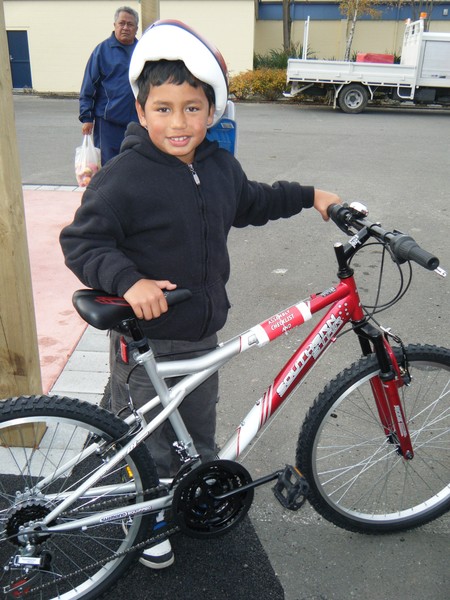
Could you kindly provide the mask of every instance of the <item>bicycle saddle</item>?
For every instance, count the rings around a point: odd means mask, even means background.
[[[123,321],[135,318],[135,315],[131,307],[124,298],[110,294],[101,290],[82,289],[74,292],[72,299],[73,305],[83,320],[94,327],[101,330],[113,329],[119,326]],[[192,296],[191,292],[187,289],[174,289],[176,290],[164,292],[168,305],[171,306],[188,299]]]

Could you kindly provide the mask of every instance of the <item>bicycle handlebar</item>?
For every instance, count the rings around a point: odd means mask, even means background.
[[[164,293],[168,306],[172,306],[179,303],[189,299],[192,297],[192,293],[189,289],[183,288],[178,289],[170,290],[165,290]]]
[[[396,234],[394,238],[390,240],[390,247],[395,256],[401,260],[406,261],[412,260],[421,266],[429,270],[435,270],[439,265],[439,259],[419,246],[411,236],[403,234]]]
[[[436,256],[421,248],[414,239],[410,236],[397,231],[389,232],[382,228],[380,224],[369,221],[366,217],[366,211],[361,211],[360,207],[354,208],[346,204],[340,205],[333,204],[328,207],[328,215],[339,228],[347,233],[351,233],[349,229],[352,226],[359,230],[365,228],[371,236],[388,243],[393,254],[397,258],[399,262],[412,261],[429,270],[434,270],[438,268],[439,264],[439,260]]]

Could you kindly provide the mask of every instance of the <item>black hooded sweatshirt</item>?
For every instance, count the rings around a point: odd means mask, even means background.
[[[248,180],[239,163],[228,151],[219,148],[216,142],[203,141],[197,149],[194,162],[190,165],[157,149],[149,138],[148,132],[138,124],[132,123],[128,128],[120,154],[99,171],[86,190],[72,223],[62,230],[60,240],[66,264],[86,286],[121,296],[140,279],[169,280],[180,288],[187,288],[194,294],[190,300],[172,307],[160,318],[142,323],[146,335],[151,339],[198,341],[220,330],[225,323],[229,306],[226,289],[230,271],[227,237],[231,227],[260,226],[271,220],[290,217],[313,205],[314,188],[281,181],[269,185]]]

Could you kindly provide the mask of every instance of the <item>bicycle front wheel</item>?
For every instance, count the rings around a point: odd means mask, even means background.
[[[129,429],[124,422],[107,411],[87,403],[60,397],[33,396],[11,399],[0,402],[0,563],[2,570],[0,585],[6,598],[90,600],[110,593],[111,586],[136,561],[136,552],[126,552],[144,540],[148,533],[151,517],[139,515],[126,523],[120,518],[105,518],[100,522],[64,531],[42,534],[36,524],[43,519],[85,481],[109,461]],[[50,525],[73,524],[84,517],[97,517],[101,512],[121,507],[128,512],[132,504],[144,501],[158,480],[155,467],[145,445],[140,445],[62,512]]]
[[[401,387],[399,391],[414,451],[414,459],[406,460],[400,455],[391,437],[387,436],[380,422],[369,380],[379,373],[375,356],[363,358],[337,376],[318,397],[304,420],[297,447],[297,465],[310,484],[310,503],[326,519],[348,530],[369,533],[393,532],[417,527],[438,517],[450,509],[450,353],[448,349],[431,346],[408,346],[406,350],[412,380],[410,385]]]

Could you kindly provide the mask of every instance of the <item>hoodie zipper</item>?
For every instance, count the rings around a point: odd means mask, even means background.
[[[206,282],[206,272],[208,260],[207,232],[207,223],[205,211],[205,203],[200,190],[199,190],[201,205],[202,216],[205,229],[204,237],[205,247],[204,246],[205,254],[205,269],[204,278],[205,292],[207,300],[207,313],[205,321],[202,328],[202,332],[201,337],[205,334],[210,317],[211,313],[211,303],[207,289]],[[200,187],[200,180],[198,175],[194,168],[192,163],[190,163],[186,166],[188,166],[190,172],[197,187]]]
[[[196,185],[199,186],[200,184],[200,180],[191,162],[190,164],[189,162],[188,167]]]

